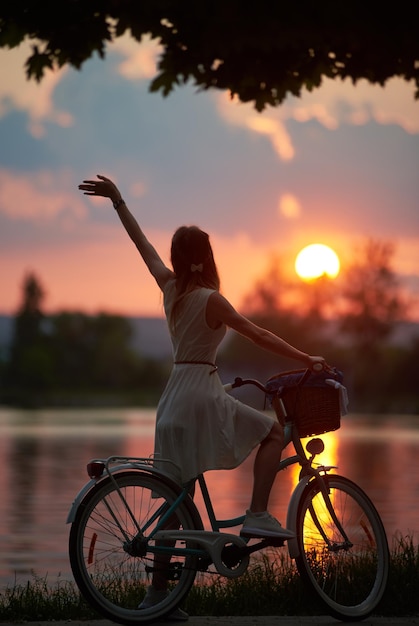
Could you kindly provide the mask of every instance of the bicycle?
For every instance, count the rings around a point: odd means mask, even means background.
[[[217,574],[230,578],[241,576],[248,567],[251,554],[270,546],[283,547],[284,541],[268,539],[249,540],[223,530],[242,525],[244,516],[226,520],[216,518],[204,475],[197,476],[211,529],[206,531],[197,508],[189,494],[193,482],[184,486],[175,483],[165,472],[170,461],[161,459],[114,456],[105,459],[93,459],[87,466],[90,480],[80,491],[71,508],[67,522],[71,524],[69,548],[71,566],[76,583],[85,599],[105,617],[128,626],[150,623],[168,616],[183,602],[194,583],[197,572],[207,572],[211,567]],[[287,543],[289,555],[295,562],[299,573],[330,614],[343,621],[360,621],[373,612],[385,592],[389,569],[389,552],[385,530],[376,508],[360,487],[345,477],[332,473],[335,467],[315,464],[315,457],[324,450],[324,442],[318,438],[310,439],[305,450],[301,441],[307,429],[323,432],[339,428],[340,414],[338,422],[309,426],[298,421],[296,406],[310,374],[308,370],[301,373],[296,385],[285,383],[272,391],[272,380],[276,384],[282,377],[274,377],[265,385],[257,381],[238,378],[225,388],[231,389],[248,384],[255,385],[271,397],[278,417],[285,421],[285,447],[292,442],[296,453],[280,461],[278,472],[294,464],[300,464],[300,477],[289,501],[286,526],[296,534]],[[139,605],[153,574],[161,570],[168,582],[167,594],[157,605],[139,610]],[[309,403],[316,413],[316,404],[311,396]],[[332,391],[334,406],[339,391]]]

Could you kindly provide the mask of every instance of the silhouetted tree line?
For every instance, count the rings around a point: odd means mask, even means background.
[[[142,356],[131,348],[132,329],[128,320],[124,317],[102,313],[92,316],[79,312],[64,312],[54,315],[46,316],[42,311],[43,289],[36,275],[30,274],[25,278],[22,304],[14,320],[14,330],[9,358],[3,363],[2,372],[1,399],[3,403],[31,406],[47,404],[126,403],[131,401],[143,404],[154,403],[156,397],[161,391],[167,375],[167,365]]]
[[[406,318],[408,305],[392,267],[393,246],[389,242],[367,241],[363,248],[357,251],[354,262],[345,270],[340,281],[332,281],[325,277],[308,283],[286,281],[281,273],[280,259],[273,259],[269,270],[252,288],[243,306],[244,312],[257,323],[271,330],[306,352],[324,355],[330,363],[343,371],[350,396],[350,410],[355,411],[403,412],[419,413],[418,369],[419,355],[419,334],[408,344],[395,345],[390,340],[397,323]],[[155,404],[162,390],[171,364],[144,357],[132,348],[132,329],[128,318],[103,313],[93,316],[78,312],[64,312],[47,316],[42,311],[44,294],[40,281],[31,273],[25,278],[22,303],[14,319],[14,331],[10,353],[1,365],[0,402],[8,404],[34,406],[53,404]],[[274,373],[291,368],[293,364],[261,350],[236,334],[232,334],[220,355],[220,372],[223,378],[232,376],[255,377],[264,380]]]

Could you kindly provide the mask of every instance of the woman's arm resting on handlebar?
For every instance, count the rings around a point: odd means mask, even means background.
[[[237,312],[231,304],[219,293],[215,292],[209,297],[207,308],[207,321],[210,326],[214,328],[222,322],[257,345],[264,349],[279,355],[300,361],[312,370],[318,364],[322,368],[326,366],[325,358],[318,356],[311,356],[294,347],[273,333],[258,326]]]

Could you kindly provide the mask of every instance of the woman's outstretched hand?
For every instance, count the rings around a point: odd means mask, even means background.
[[[114,202],[118,201],[122,197],[117,187],[110,179],[105,177],[106,176],[98,175],[97,176],[99,180],[84,180],[83,183],[78,186],[79,190],[83,191],[84,195],[95,196],[108,197]]]

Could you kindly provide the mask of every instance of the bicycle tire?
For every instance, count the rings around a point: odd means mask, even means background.
[[[129,626],[152,622],[170,615],[184,600],[194,582],[197,566],[197,556],[176,556],[171,559],[169,567],[169,593],[162,601],[150,608],[138,609],[147,587],[151,583],[154,555],[149,549],[156,545],[154,541],[147,542],[140,556],[132,556],[126,551],[127,539],[132,540],[139,532],[119,494],[125,498],[141,528],[146,527],[148,535],[159,518],[161,508],[174,502],[181,488],[175,489],[173,485],[148,473],[137,471],[127,471],[101,481],[89,492],[80,505],[70,531],[69,542],[70,563],[75,580],[83,596],[101,615],[115,622]],[[184,501],[175,511],[181,529],[202,529],[202,522],[192,501]],[[158,519],[153,520],[153,513]]]
[[[318,482],[313,480],[308,484],[301,497],[297,517],[297,537],[299,553],[296,559],[296,565],[301,576],[318,597],[331,615],[343,621],[359,621],[370,615],[377,606],[383,595],[387,583],[390,559],[387,538],[380,516],[369,498],[359,486],[344,477],[336,475],[324,476],[334,510],[353,547],[343,547],[343,538],[326,507]],[[330,549],[322,535],[322,531],[333,545]],[[315,518],[320,521],[321,531],[316,525]]]

